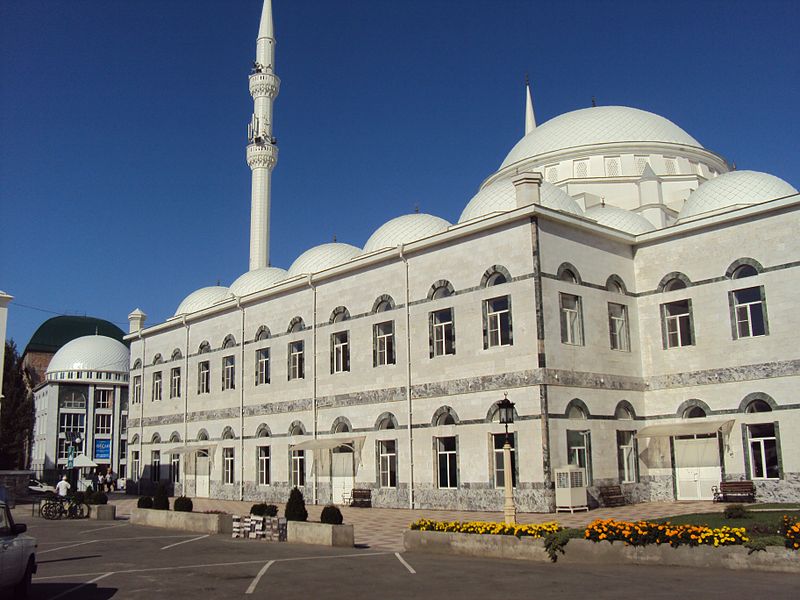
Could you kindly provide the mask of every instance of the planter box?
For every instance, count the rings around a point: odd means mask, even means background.
[[[89,505],[89,518],[99,520],[115,520],[116,512],[116,506],[112,504],[108,504],[104,505]]]
[[[673,548],[667,545],[627,546],[620,542],[613,543],[571,539],[565,548],[565,555],[558,554],[558,563],[577,564],[653,564],[667,566],[698,567],[800,573],[800,552],[782,548],[772,547],[750,554],[748,549],[742,546],[712,547],[694,547],[684,546]],[[538,562],[549,562],[542,540],[499,535],[488,535],[406,530],[403,538],[405,550],[438,554],[455,554],[471,556],[526,560]]]
[[[291,543],[299,543],[341,547],[354,547],[354,532],[353,525],[349,524],[335,525],[311,522],[288,521],[287,526],[287,540]]]
[[[209,514],[189,512],[180,512],[161,510],[134,508],[131,512],[130,522],[133,524],[210,534],[227,533],[232,533],[232,516],[228,514]]]

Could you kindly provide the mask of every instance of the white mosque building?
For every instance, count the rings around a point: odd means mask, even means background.
[[[190,293],[167,321],[146,327],[141,310],[130,314],[131,384],[128,466],[141,492],[153,481],[171,479],[177,494],[284,502],[292,485],[301,487],[311,502],[339,502],[353,488],[370,488],[374,506],[501,510],[503,499],[502,427],[495,404],[506,395],[515,403],[513,481],[519,510],[552,510],[554,470],[570,463],[584,467],[593,499],[600,485],[620,485],[629,502],[708,498],[721,480],[754,480],[759,500],[797,500],[800,495],[800,424],[797,290],[800,286],[799,193],[791,184],[766,173],[731,169],[728,162],[668,119],[633,107],[602,106],[573,111],[537,125],[527,90],[526,132],[465,207],[457,224],[429,214],[404,214],[380,226],[361,247],[342,243],[323,244],[303,252],[287,270],[268,266],[270,178],[279,153],[272,136],[272,105],[279,91],[270,0],[265,0],[249,88],[255,104],[246,154],[252,177],[250,270],[227,286],[206,287]]]

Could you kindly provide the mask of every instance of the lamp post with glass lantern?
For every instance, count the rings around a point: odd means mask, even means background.
[[[507,524],[516,524],[516,509],[513,497],[513,473],[511,455],[511,447],[508,429],[509,424],[513,424],[514,420],[514,403],[508,400],[506,393],[504,399],[496,403],[498,410],[500,423],[505,426],[505,440],[503,448],[504,498],[504,519]]]

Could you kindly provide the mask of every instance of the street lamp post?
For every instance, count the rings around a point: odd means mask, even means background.
[[[74,470],[74,460],[76,452],[76,446],[80,446],[82,442],[82,438],[79,432],[70,430],[66,432],[66,437],[69,442],[67,468],[69,472],[70,482],[77,490],[77,476]]]
[[[513,497],[513,472],[511,456],[511,447],[508,429],[509,424],[513,424],[514,420],[514,403],[508,400],[506,393],[504,399],[497,402],[500,423],[505,426],[505,442],[503,447],[504,483],[504,519],[507,524],[516,524],[516,509]]]

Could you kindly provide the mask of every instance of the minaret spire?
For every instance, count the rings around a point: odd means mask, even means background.
[[[531,92],[529,80],[527,74],[526,75],[525,85],[526,91],[525,122],[525,136],[536,128],[536,124],[534,112]]]
[[[279,93],[280,81],[274,72],[274,62],[275,44],[271,0],[264,0],[257,39],[256,58],[249,79],[249,89],[254,102],[254,109],[248,129],[247,163],[252,170],[250,248],[249,269],[253,270],[269,266],[270,199],[271,174],[277,162],[278,150],[275,139],[272,134],[272,116],[273,102]]]

